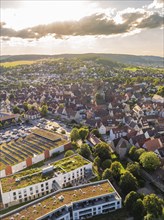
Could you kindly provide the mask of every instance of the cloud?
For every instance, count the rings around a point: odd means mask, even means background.
[[[44,25],[40,25],[24,29],[17,31],[10,28],[6,28],[5,23],[1,21],[1,37],[13,37],[25,39],[38,39],[50,35],[56,38],[66,38],[70,36],[86,36],[90,35],[95,36],[107,35],[107,36],[111,35],[115,35],[119,34],[128,33],[137,29],[150,28],[155,28],[163,26],[163,18],[160,14],[156,12],[153,14],[149,12],[133,10],[132,12],[128,11],[121,14],[122,22],[118,23],[116,22],[115,18],[108,17],[105,13],[96,13],[89,16],[84,17],[78,21],[67,21],[55,22],[50,24]]]
[[[164,0],[154,0],[153,3],[151,3],[148,7],[149,9],[156,8],[156,9],[163,8],[164,6]]]
[[[164,17],[163,17],[156,12],[157,13],[155,13],[144,19],[143,19],[137,27],[140,28],[149,28],[153,29],[151,28],[161,27],[164,23]]]
[[[4,9],[19,8],[22,6],[23,6],[23,1],[17,0],[19,1],[11,0],[1,0],[1,8]]]

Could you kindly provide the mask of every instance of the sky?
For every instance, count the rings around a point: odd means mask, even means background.
[[[59,0],[41,0],[1,0],[0,29],[1,27],[0,37],[1,55],[34,54],[50,54],[77,53],[110,53],[123,54],[146,55],[164,56],[164,32],[163,28],[164,22],[164,0],[109,0],[103,1],[99,0],[87,0],[83,1],[79,0]]]

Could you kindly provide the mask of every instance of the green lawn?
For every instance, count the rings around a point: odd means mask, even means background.
[[[21,65],[29,65],[37,62],[35,61],[29,61],[25,60],[23,61],[14,61],[8,62],[0,63],[0,66],[9,67],[13,67]]]
[[[127,67],[123,69],[126,70],[134,72],[140,68],[134,67]]]

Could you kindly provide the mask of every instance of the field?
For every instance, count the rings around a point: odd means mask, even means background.
[[[134,72],[138,70],[139,69],[141,68],[135,67],[127,67],[123,69],[126,70]]]
[[[15,61],[0,63],[0,66],[9,67],[13,67],[21,65],[28,65],[38,62],[36,60],[34,61],[30,60],[32,61],[24,60],[20,60],[22,61]]]

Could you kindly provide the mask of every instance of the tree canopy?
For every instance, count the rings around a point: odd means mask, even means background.
[[[72,150],[67,150],[64,155],[64,157],[68,157],[74,154],[74,151]]]
[[[88,145],[89,144],[82,144],[82,145],[79,150],[79,154],[86,158],[87,159],[89,159],[91,155],[91,151]]]
[[[125,173],[121,175],[119,184],[124,194],[125,192],[125,194],[129,193],[129,192],[137,189],[137,180],[130,172],[126,171]]]
[[[79,133],[77,128],[73,128],[71,131],[70,135],[71,139],[71,141],[76,141],[80,139]]]
[[[131,162],[127,164],[127,166],[126,170],[132,173],[135,177],[139,177],[140,175],[140,166],[138,162],[131,163]]]
[[[110,169],[111,169],[112,174],[114,178],[119,179],[120,175],[121,175],[121,171],[122,167],[121,163],[117,161],[114,161],[111,165]]]
[[[155,170],[160,164],[160,160],[157,155],[153,152],[146,152],[142,154],[139,158],[139,160],[143,167],[149,170]]]
[[[99,143],[95,146],[94,151],[94,155],[95,157],[98,156],[100,157],[101,161],[105,160],[110,158],[110,153],[108,144],[104,143],[106,142],[102,142],[100,143]]]
[[[155,216],[156,217],[160,217],[162,214],[162,209],[164,205],[164,201],[157,196],[158,195],[152,194],[148,194],[150,195],[146,195],[143,200],[143,203],[145,208],[147,212],[148,213],[149,213]]]
[[[89,133],[89,130],[87,128],[83,128],[83,127],[79,129],[79,135],[82,140],[85,140]]]
[[[102,179],[106,179],[111,180],[112,176],[112,173],[110,169],[108,168],[106,169],[105,169],[102,175]]]

